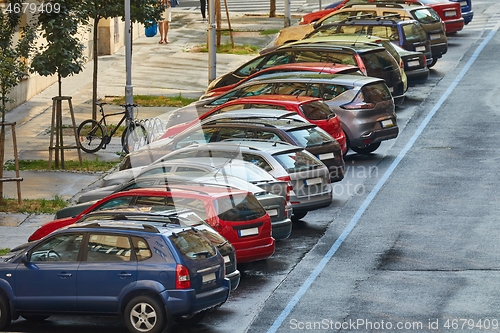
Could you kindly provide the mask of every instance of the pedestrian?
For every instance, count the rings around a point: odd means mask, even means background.
[[[171,4],[170,0],[161,0],[161,5],[163,8],[161,21],[160,19],[159,24],[160,39],[159,44],[163,44],[163,43],[167,44],[169,43],[168,36],[169,27],[171,20]]]
[[[202,16],[202,21],[205,22],[206,22],[206,0],[200,0],[200,8]]]

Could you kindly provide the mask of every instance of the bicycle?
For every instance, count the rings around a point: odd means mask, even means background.
[[[80,148],[87,153],[94,153],[102,149],[106,149],[107,144],[109,144],[113,136],[122,123],[125,121],[126,127],[121,137],[121,143],[125,153],[135,150],[149,143],[147,132],[145,127],[137,121],[133,119],[129,116],[128,108],[138,106],[135,104],[125,104],[120,106],[125,108],[125,111],[105,115],[103,107],[106,103],[102,102],[97,102],[101,115],[101,119],[97,121],[93,119],[88,119],[82,122],[77,129],[77,133],[79,140]],[[114,116],[124,114],[116,126],[109,132],[106,120],[107,117]]]

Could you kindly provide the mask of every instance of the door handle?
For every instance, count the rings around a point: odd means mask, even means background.
[[[59,273],[58,276],[63,279],[68,278],[66,277],[71,277],[72,275],[71,273],[61,272],[63,273]]]
[[[124,279],[125,278],[130,277],[133,275],[129,273],[119,273],[118,275],[119,277]]]

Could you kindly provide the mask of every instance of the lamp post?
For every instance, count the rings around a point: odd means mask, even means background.
[[[208,84],[209,83],[216,79],[216,29],[215,6],[215,0],[209,0],[208,5],[208,14],[209,18],[208,29],[207,45],[209,56]]]
[[[133,91],[131,70],[132,56],[132,40],[131,29],[130,6],[130,0],[125,0],[125,45],[126,51],[125,55],[126,65],[126,74],[125,97],[126,111],[130,117],[129,119],[134,119],[132,103],[133,105]]]

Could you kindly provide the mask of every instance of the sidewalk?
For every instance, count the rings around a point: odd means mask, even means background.
[[[208,54],[188,52],[192,47],[206,43],[207,24],[201,22],[201,15],[197,12],[174,9],[169,36],[170,44],[158,44],[159,36],[148,38],[143,35],[133,42],[132,73],[132,83],[134,95],[156,95],[175,96],[179,95],[196,98],[202,95],[208,83]],[[58,84],[54,84],[30,100],[9,112],[6,121],[16,123],[17,148],[20,160],[49,159],[50,128],[52,112],[52,98],[57,95]],[[101,173],[81,173],[61,171],[49,171],[39,172],[21,171],[21,193],[23,199],[51,199],[57,196],[70,201],[81,192],[99,186],[99,180],[105,175]],[[271,42],[274,36],[262,36],[257,32],[266,29],[283,29],[283,18],[270,18],[264,15],[255,14],[250,16],[242,14],[232,14],[230,19],[235,43],[239,45],[244,44],[257,45],[263,48]],[[25,242],[28,236],[40,225],[53,219],[53,215],[35,215],[0,213],[0,248],[10,248]],[[98,98],[124,95],[126,79],[125,66],[125,53],[123,48],[113,55],[99,57]],[[88,62],[81,73],[62,80],[62,95],[71,96],[77,125],[91,116],[92,76],[92,62]],[[217,77],[235,68],[254,56],[250,55],[232,55],[216,54],[216,69]],[[121,150],[118,137],[106,149],[93,154],[82,153],[82,159],[95,159],[111,161],[120,161],[117,153]],[[159,117],[176,108],[163,107],[152,108],[140,107],[136,116],[141,119]],[[4,198],[17,198],[16,182],[6,182],[4,186]],[[12,136],[9,129],[7,137],[5,161],[13,159]],[[65,101],[63,101],[63,125],[71,125],[71,118]],[[77,149],[64,151],[65,160],[78,160]],[[64,137],[64,143],[71,142],[72,137]],[[4,176],[13,176],[15,172],[4,172]],[[112,106],[106,105],[106,111],[112,110]],[[229,40],[229,36],[223,36],[223,41]],[[227,23],[223,20],[224,29]]]

